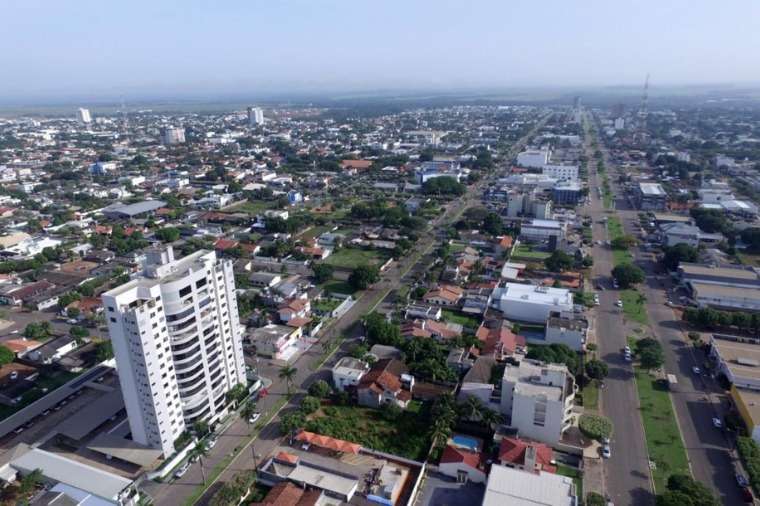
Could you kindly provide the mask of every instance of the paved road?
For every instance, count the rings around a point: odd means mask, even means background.
[[[614,433],[611,443],[612,457],[606,460],[603,473],[606,491],[615,505],[641,505],[654,504],[645,438],[641,418],[638,412],[639,402],[630,364],[623,360],[621,351],[627,342],[621,311],[613,305],[618,298],[617,292],[609,289],[599,292],[601,305],[596,310],[596,332],[599,356],[609,364],[609,375],[605,382],[605,388],[600,391],[600,406],[603,413],[611,419],[614,425]],[[605,287],[613,265],[610,248],[596,245],[596,241],[608,241],[606,226],[597,222],[607,215],[595,189],[600,187],[601,181],[596,172],[596,163],[587,142],[590,197],[590,204],[582,211],[593,218],[592,236],[594,241],[593,252],[594,263],[593,270],[595,279],[603,278]]]
[[[640,288],[647,299],[646,307],[652,331],[657,339],[662,343],[665,356],[665,371],[677,375],[678,385],[672,389],[672,399],[693,476],[696,480],[709,486],[718,494],[724,504],[742,504],[742,499],[734,477],[738,458],[732,450],[733,444],[727,434],[712,426],[712,417],[725,415],[727,399],[724,393],[711,377],[694,375],[691,369],[695,366],[702,367],[705,358],[701,351],[695,350],[683,333],[672,309],[664,304],[667,300],[665,289],[672,288],[665,276],[657,275],[652,257],[637,249],[635,253],[636,262],[646,271],[646,281]],[[634,223],[638,223],[638,213],[623,197],[616,200],[617,213],[621,218],[626,233],[635,235]],[[614,169],[611,164],[607,164],[610,175],[610,181],[614,188]],[[613,190],[616,195],[622,196],[622,191]]]

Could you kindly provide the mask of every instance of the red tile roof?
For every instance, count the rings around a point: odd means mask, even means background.
[[[530,447],[535,448],[536,454],[536,463],[541,470],[556,473],[556,466],[552,465],[553,454],[552,449],[548,446],[542,443],[524,439],[505,437],[501,442],[499,452],[499,459],[503,462],[507,462],[518,465],[525,465],[525,456],[526,450]]]
[[[232,249],[238,246],[238,241],[230,240],[231,239],[219,238],[214,244],[214,248],[218,250],[222,250]]]
[[[347,441],[302,430],[295,438],[296,440],[309,443],[324,448],[346,453],[358,454],[361,447],[361,445]]]
[[[440,464],[451,463],[463,463],[477,470],[483,471],[484,467],[484,457],[481,453],[447,445],[443,452],[440,460]]]
[[[492,320],[487,322],[483,322],[476,332],[476,337],[483,343],[481,355],[500,354],[513,354],[517,348],[526,346],[526,340],[524,336],[514,334],[510,329],[507,322],[500,320]]]

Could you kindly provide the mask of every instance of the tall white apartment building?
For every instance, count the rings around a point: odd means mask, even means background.
[[[521,437],[532,439],[551,445],[556,444],[561,438],[563,433],[573,425],[573,406],[575,395],[577,389],[574,378],[565,365],[549,364],[534,360],[524,359],[517,365],[507,364],[502,380],[501,410],[508,418],[509,426],[517,429]]]
[[[263,110],[259,107],[248,107],[247,109],[248,117],[248,121],[250,126],[262,125],[264,123],[264,119]]]
[[[151,251],[147,254],[142,273],[128,283],[104,293],[102,297],[133,440],[139,443],[162,450],[165,456],[173,453],[175,439],[188,427],[199,421],[213,423],[226,413],[226,394],[234,385],[246,382],[245,369],[232,263],[218,260],[213,251],[200,250],[175,261],[172,248]]]
[[[92,121],[90,112],[88,109],[84,108],[79,108],[77,111],[77,118],[78,122],[84,124],[88,124]]]
[[[185,142],[185,129],[180,127],[163,127],[160,131],[160,135],[162,144],[167,145],[171,145],[180,144]]]

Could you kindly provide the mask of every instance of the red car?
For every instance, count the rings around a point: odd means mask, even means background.
[[[754,503],[754,497],[750,487],[746,486],[741,488],[741,494],[742,498],[745,503]]]

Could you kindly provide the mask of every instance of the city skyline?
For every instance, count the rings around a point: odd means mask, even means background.
[[[0,89],[6,100],[41,101],[76,96],[106,97],[163,96],[187,97],[220,94],[272,95],[377,90],[438,90],[518,87],[640,85],[648,72],[654,75],[657,85],[737,83],[759,84],[760,72],[753,59],[760,49],[760,40],[751,21],[760,17],[760,5],[746,0],[716,9],[709,2],[618,2],[613,5],[595,1],[569,6],[554,1],[537,6],[523,2],[484,2],[474,8],[443,2],[389,3],[385,9],[337,1],[315,4],[300,2],[277,4],[231,2],[211,7],[197,2],[115,5],[79,1],[74,8],[43,1],[6,6],[6,40],[14,41],[17,50],[3,52],[1,59],[6,77]]]

